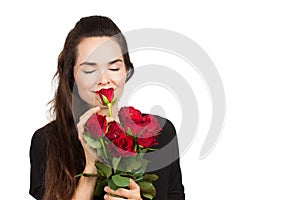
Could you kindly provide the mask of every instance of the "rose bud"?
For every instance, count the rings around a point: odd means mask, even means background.
[[[114,95],[114,90],[115,89],[111,88],[106,89],[104,88],[100,90],[95,92],[98,96],[99,94],[100,99],[102,104],[107,106],[109,104],[114,104],[115,100]]]

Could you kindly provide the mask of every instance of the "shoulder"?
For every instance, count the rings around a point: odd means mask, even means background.
[[[46,137],[48,132],[52,131],[55,127],[55,122],[53,121],[40,128],[35,131],[31,139],[31,148],[30,146],[31,151],[33,151],[37,150],[37,151],[42,149],[46,149],[47,143],[47,137]]]
[[[42,140],[46,138],[46,134],[51,131],[55,128],[55,121],[52,121],[50,122],[44,126],[40,128],[35,131],[32,137],[32,141],[33,141],[37,140],[42,139]]]
[[[160,116],[158,115],[153,115],[157,120],[160,125],[161,129],[162,127],[162,132],[168,132],[172,134],[176,135],[176,131],[174,126],[172,122],[168,119]]]
[[[164,146],[168,144],[175,136],[176,138],[176,130],[173,124],[169,119],[162,117],[158,115],[153,115],[158,121],[162,130],[158,136],[159,146]]]

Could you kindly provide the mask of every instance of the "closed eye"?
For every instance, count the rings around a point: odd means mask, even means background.
[[[108,67],[109,65],[108,69],[111,71],[119,71],[120,69],[120,65],[124,62],[120,59],[115,59],[117,60],[114,60],[108,63]]]
[[[86,74],[90,74],[96,71],[97,70],[93,70],[89,71],[82,71]]]
[[[115,68],[117,69],[108,69],[111,71],[119,71],[119,68]]]

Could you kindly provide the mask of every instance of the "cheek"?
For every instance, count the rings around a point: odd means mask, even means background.
[[[124,85],[126,80],[126,76],[127,74],[125,70],[124,72],[116,74],[114,74],[112,78],[116,86],[117,85],[119,87],[125,86]]]
[[[95,100],[95,95],[91,92],[90,92],[93,85],[94,85],[92,81],[85,78],[83,78],[79,76],[77,76],[75,80],[77,86],[78,92],[79,97],[88,104],[91,105],[96,105]]]
[[[116,94],[119,99],[121,96],[122,96],[125,84],[125,79],[123,80],[120,81],[120,79],[117,86],[117,89]]]
[[[120,79],[122,80],[118,80],[117,86],[119,87],[123,87],[125,84],[125,79]]]
[[[95,84],[95,80],[93,78],[89,77],[89,78],[83,76],[82,77],[79,73],[76,78],[75,76],[76,85],[77,83],[78,90],[88,90],[94,86]]]

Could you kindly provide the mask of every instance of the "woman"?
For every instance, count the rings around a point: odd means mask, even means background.
[[[53,101],[52,111],[55,119],[47,125],[36,131],[32,138],[30,151],[31,171],[30,194],[37,199],[51,200],[86,199],[96,199],[93,195],[96,182],[96,177],[87,177],[73,178],[78,173],[97,173],[94,165],[95,159],[82,137],[83,127],[89,118],[96,112],[102,115],[108,115],[108,109],[96,102],[95,92],[103,88],[115,88],[115,95],[119,99],[126,81],[132,76],[134,69],[129,57],[126,40],[114,22],[107,17],[97,16],[91,16],[80,19],[69,33],[66,39],[64,47],[58,58],[58,68],[55,75],[58,80],[58,86]],[[155,171],[159,178],[154,184],[157,191],[156,199],[184,199],[184,195],[178,158],[169,165]],[[119,189],[115,191],[106,186],[104,199],[141,199],[140,187],[131,179],[127,189]],[[171,122],[157,116],[162,126],[163,130],[158,138],[159,148],[169,143],[175,136],[175,130]],[[117,103],[112,107],[113,119],[118,121],[117,113],[118,108]],[[171,153],[178,157],[178,148],[177,142]],[[119,198],[111,196],[111,194],[123,197]]]

